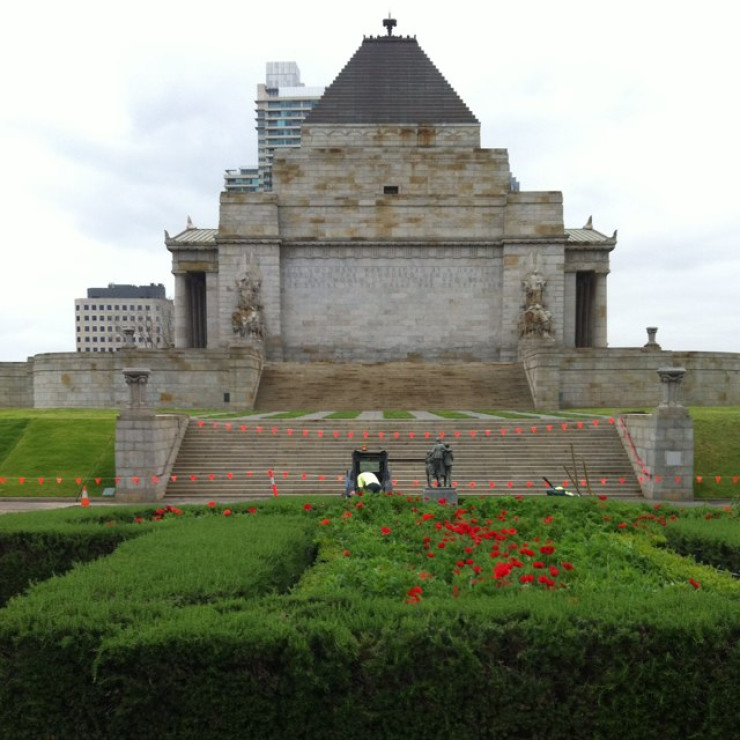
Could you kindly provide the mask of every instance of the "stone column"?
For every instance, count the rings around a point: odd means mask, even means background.
[[[174,312],[175,316],[174,337],[175,347],[179,349],[187,348],[190,346],[188,333],[187,312],[188,299],[187,298],[187,282],[185,273],[175,273],[175,283]]]
[[[575,328],[576,306],[576,272],[566,272],[564,275],[564,302],[563,325],[563,344],[567,347],[575,347]]]
[[[206,282],[206,315],[207,349],[219,348],[221,345],[221,336],[219,296],[219,274],[215,272],[206,272],[205,276]]]
[[[593,347],[598,348],[603,348],[607,347],[607,273],[595,273],[593,313]]]

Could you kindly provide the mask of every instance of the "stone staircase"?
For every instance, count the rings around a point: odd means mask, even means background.
[[[574,457],[578,465],[578,475],[585,493],[584,462],[593,494],[614,497],[640,496],[640,489],[614,425],[606,419],[532,418],[510,419],[352,420],[312,419],[269,419],[191,420],[168,484],[167,498],[211,497],[222,502],[272,495],[272,484],[268,471],[272,470],[279,495],[312,494],[340,495],[353,449],[388,450],[395,490],[408,494],[420,493],[425,486],[424,454],[439,433],[452,444],[455,457],[453,480],[460,494],[544,494],[544,475],[556,486],[568,479],[564,467],[572,468]]]
[[[264,368],[254,408],[259,411],[342,409],[390,410],[433,409],[503,409],[533,410],[533,401],[524,369],[520,363],[435,363],[394,362],[371,364],[318,363],[267,363]]]

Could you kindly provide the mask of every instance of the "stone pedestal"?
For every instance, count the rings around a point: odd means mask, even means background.
[[[694,445],[693,422],[686,408],[679,403],[680,384],[686,372],[684,368],[664,367],[657,370],[661,383],[661,404],[649,415],[628,415],[622,419],[636,456],[633,462],[644,496],[649,499],[662,499],[678,501],[693,500],[694,461]]]
[[[164,497],[170,472],[187,424],[187,417],[174,415],[155,415],[154,411],[146,406],[146,391],[150,370],[145,368],[124,368],[123,373],[130,392],[129,407],[120,412],[116,425],[115,457],[116,467],[116,500],[127,502],[155,502]]]
[[[457,489],[450,487],[434,487],[430,488],[424,488],[422,496],[424,502],[439,502],[443,500],[447,504],[457,505],[458,499]]]

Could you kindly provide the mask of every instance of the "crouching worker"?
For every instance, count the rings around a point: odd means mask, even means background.
[[[381,491],[381,486],[377,477],[374,473],[368,471],[360,473],[357,478],[357,492],[361,494],[368,492],[377,493]]]

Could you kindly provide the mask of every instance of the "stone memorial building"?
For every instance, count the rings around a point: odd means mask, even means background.
[[[523,384],[526,406],[538,409],[653,406],[658,400],[657,368],[686,368],[682,389],[687,405],[734,405],[740,402],[740,354],[672,351],[658,345],[654,328],[634,328],[638,343],[631,347],[607,348],[607,276],[616,238],[595,231],[590,220],[581,228],[564,228],[562,193],[522,190],[512,173],[506,149],[481,149],[479,122],[413,38],[394,34],[395,21],[388,18],[384,34],[366,38],[302,123],[300,146],[274,152],[271,192],[222,192],[218,228],[188,228],[173,237],[164,232],[175,278],[173,347],[124,346],[112,353],[47,353],[16,363],[0,363],[0,406],[69,407],[125,407],[128,396],[124,368],[150,369],[147,397],[152,406],[235,410],[270,404],[270,388],[299,386],[297,377],[321,378],[305,386],[334,389],[327,373],[354,377],[344,385],[355,404],[363,373],[380,392],[378,407],[387,408],[383,381],[405,374],[396,396],[396,407],[429,408],[439,396],[428,392],[443,374],[454,390],[466,386],[469,408],[506,408],[522,401],[497,397],[508,381],[493,379],[510,365]],[[466,371],[497,392],[486,395],[464,378]],[[326,402],[341,403],[334,392]]]
[[[521,191],[511,171],[507,150],[480,148],[480,123],[412,37],[393,35],[395,20],[385,20],[386,34],[366,38],[304,121],[300,148],[276,152],[271,193],[222,192],[218,229],[188,229],[166,240],[175,273],[175,347],[222,349],[261,342],[267,361],[373,362],[378,361],[508,361],[517,359],[522,340],[566,348],[606,346],[609,255],[617,241],[591,228],[565,229],[563,222],[563,197],[559,191]]]

